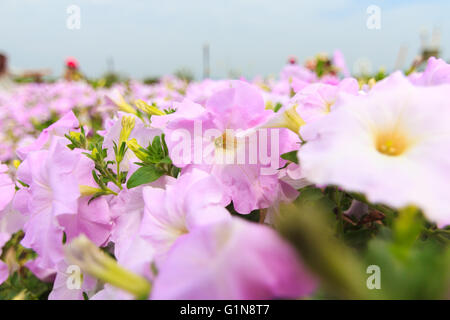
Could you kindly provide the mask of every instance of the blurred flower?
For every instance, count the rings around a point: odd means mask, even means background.
[[[201,227],[178,239],[169,253],[167,259],[160,269],[151,294],[152,299],[255,299],[300,298],[312,293],[316,286],[316,281],[298,259],[295,251],[270,228],[263,225],[247,222],[238,218]]]
[[[428,61],[427,67],[423,73],[415,73],[410,76],[410,79],[413,84],[423,86],[432,86],[444,84],[450,84],[450,65],[445,62],[444,60],[440,59],[436,59],[435,57],[431,57]]]
[[[1,193],[0,202],[0,212],[10,203],[14,195],[15,191],[15,185],[10,177],[7,172],[8,172],[8,167],[5,165],[0,163],[0,195]]]

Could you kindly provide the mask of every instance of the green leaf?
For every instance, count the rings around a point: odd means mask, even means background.
[[[164,174],[164,171],[163,171],[159,169],[154,166],[146,166],[140,168],[134,172],[132,176],[129,179],[127,183],[127,188],[130,189],[138,186],[144,184],[152,182],[156,180]]]
[[[282,159],[290,161],[294,163],[298,164],[297,151],[298,150],[293,150],[295,151],[288,152],[281,155],[281,157]]]
[[[160,136],[155,136],[152,142],[152,144],[151,146],[154,151],[158,153],[161,152],[162,148],[161,143]]]
[[[168,164],[172,164],[172,160],[167,156],[165,157],[159,161],[159,163]]]
[[[368,248],[365,258],[365,266],[378,265],[381,271],[381,290],[372,290],[373,298],[380,299],[379,295],[383,295],[385,299],[415,300],[442,299],[448,299],[448,285],[450,278],[450,248],[441,246],[433,242],[417,241],[409,248],[405,249],[407,258],[399,257],[397,254],[395,239],[387,240],[383,240],[378,237],[369,242]]]
[[[165,141],[165,134],[162,134],[161,137],[162,144],[164,153],[166,155],[170,154],[169,153],[167,145]]]
[[[304,210],[308,208],[320,211],[326,214],[329,218],[334,220],[335,218],[334,210],[336,206],[334,202],[323,193],[319,188],[310,187],[306,187],[302,189],[301,188],[299,197],[294,201],[299,207],[300,209]]]

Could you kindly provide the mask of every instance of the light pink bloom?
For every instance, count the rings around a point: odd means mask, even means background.
[[[127,189],[122,190],[119,195],[111,200],[111,212],[113,216],[114,226],[111,235],[111,240],[114,244],[114,254],[119,264],[134,272],[151,279],[152,275],[150,265],[154,258],[154,249],[152,245],[141,236],[139,232],[144,214],[144,210],[145,204],[143,196],[143,185],[129,190]],[[148,185],[154,188],[164,188],[167,182],[175,179],[171,177],[164,176]]]
[[[97,280],[86,274],[83,274],[79,268],[75,265],[69,265],[63,260],[58,263],[56,276],[53,283],[53,287],[48,297],[48,300],[84,300],[83,292],[89,297],[93,294],[97,283]]]
[[[28,153],[34,151],[45,149],[49,147],[54,137],[64,137],[70,130],[74,130],[78,128],[79,124],[78,120],[71,110],[66,114],[59,120],[42,131],[38,138],[31,144],[25,147],[22,147],[17,150],[17,153],[20,159],[25,159]]]
[[[427,67],[423,73],[415,73],[410,76],[410,79],[413,84],[423,86],[432,86],[444,84],[450,84],[450,65],[445,62],[444,60],[440,59],[436,59],[435,57],[431,57],[428,61]]]
[[[337,67],[340,73],[341,73],[345,76],[343,77],[350,77],[350,73],[347,67],[347,65],[345,61],[345,58],[343,54],[340,50],[335,50],[333,56],[333,65]]]
[[[152,127],[161,129],[165,128],[168,122],[173,121],[177,119],[192,119],[196,118],[201,115],[205,111],[204,107],[185,98],[182,102],[174,102],[172,108],[176,111],[167,115],[157,116],[152,116],[151,121],[151,125]]]
[[[143,196],[145,204],[145,208],[144,215],[140,229],[140,235],[151,244],[155,250],[156,258],[162,260],[167,252],[178,237],[200,226],[210,224],[219,221],[230,219],[230,214],[224,207],[229,200],[227,200],[222,186],[214,177],[203,171],[195,169],[190,172],[183,175],[171,183],[168,183],[164,189],[152,187],[145,187],[143,190]]]
[[[133,300],[135,299],[133,295],[123,290],[117,288],[108,284],[105,284],[103,289],[99,291],[89,299],[92,300]]]
[[[310,70],[302,66],[295,64],[289,64],[284,67],[282,71],[281,70],[280,79],[283,81],[289,81],[293,79],[296,79],[304,81],[310,83],[314,82],[318,79],[317,78],[316,74]]]
[[[201,105],[205,105],[207,100],[214,94],[219,91],[223,90],[230,87],[230,80],[216,80],[206,79],[202,81],[190,83],[186,91],[186,99],[190,100]]]
[[[290,104],[298,104],[297,111],[301,118],[307,123],[314,121],[332,111],[336,102],[340,94],[344,93],[346,94],[357,95],[359,90],[358,82],[352,78],[348,78],[343,80],[337,85],[318,83],[308,85],[299,92],[291,99]]]
[[[277,175],[277,169],[284,165],[284,160],[280,160],[281,154],[295,149],[287,131],[283,129],[264,129],[267,144],[261,142],[264,137],[258,132],[252,142],[247,138],[236,140],[238,134],[248,130],[252,130],[266,121],[273,111],[265,109],[263,98],[256,87],[240,81],[232,81],[232,87],[215,93],[208,101],[204,113],[195,119],[179,119],[168,123],[165,132],[171,158],[177,166],[184,168],[182,174],[194,168],[199,168],[212,174],[223,184],[237,211],[244,214],[256,209],[269,207],[275,200],[280,186]],[[180,150],[180,146],[184,146],[183,141],[178,134],[182,132],[188,136],[187,147]],[[253,163],[249,161],[251,152],[255,159]],[[226,145],[226,139],[230,140],[232,145]],[[263,160],[262,153],[266,154],[267,158]],[[184,158],[187,152],[189,157]],[[239,162],[239,158],[245,160]]]
[[[68,242],[69,242],[80,234],[84,234],[94,243],[98,246],[101,246],[105,244],[109,238],[112,227],[111,215],[109,205],[107,199],[108,197],[103,196],[94,200],[89,203],[90,197],[88,196],[79,198],[78,203],[78,210],[76,214],[65,214],[58,217],[58,222],[64,229]]]
[[[94,166],[93,162],[83,155],[81,149],[70,150],[66,145],[68,140],[60,138],[53,141],[49,150],[42,150],[31,152],[19,167],[17,175],[19,179],[29,185],[29,188],[23,188],[18,192],[15,207],[29,217],[24,227],[25,236],[21,243],[26,247],[31,248],[38,253],[40,265],[35,267],[43,270],[54,268],[62,257],[62,248],[63,232],[66,228],[67,236],[72,237],[85,232],[92,236],[97,244],[106,240],[109,226],[103,213],[93,211],[99,207],[86,208],[86,199],[82,199],[79,189],[80,185],[96,186],[91,174]],[[105,200],[101,200],[96,204],[90,203],[95,206]],[[93,231],[100,233],[93,235]]]
[[[14,195],[15,191],[15,185],[7,173],[9,168],[5,165],[0,163],[0,196],[1,194],[0,201],[0,212],[10,203]]]
[[[298,298],[311,294],[316,287],[316,282],[299,260],[295,251],[270,228],[264,225],[247,222],[238,218],[233,219],[202,227],[182,236],[176,241],[165,262],[161,267],[154,283],[151,298],[156,299],[262,299],[285,298]]]
[[[2,261],[0,259],[0,284],[2,284],[9,276],[9,272],[8,265]],[[2,253],[2,248],[10,238],[10,234],[0,232],[0,256]]]

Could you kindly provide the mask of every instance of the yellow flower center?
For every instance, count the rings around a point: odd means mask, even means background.
[[[232,150],[236,149],[237,143],[237,138],[235,137],[230,133],[227,134],[226,132],[219,137],[214,140],[214,143],[216,147],[217,148],[225,150]]]
[[[411,146],[411,142],[405,133],[398,130],[389,130],[378,133],[375,139],[375,145],[377,150],[381,153],[390,156],[397,156],[401,155],[406,152],[409,147]]]
[[[335,101],[326,101],[325,104],[325,113],[327,114],[331,112],[331,107],[334,105]]]

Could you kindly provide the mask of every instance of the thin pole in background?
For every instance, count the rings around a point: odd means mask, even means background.
[[[210,48],[208,43],[205,43],[203,47],[203,78],[206,79],[210,77]]]

